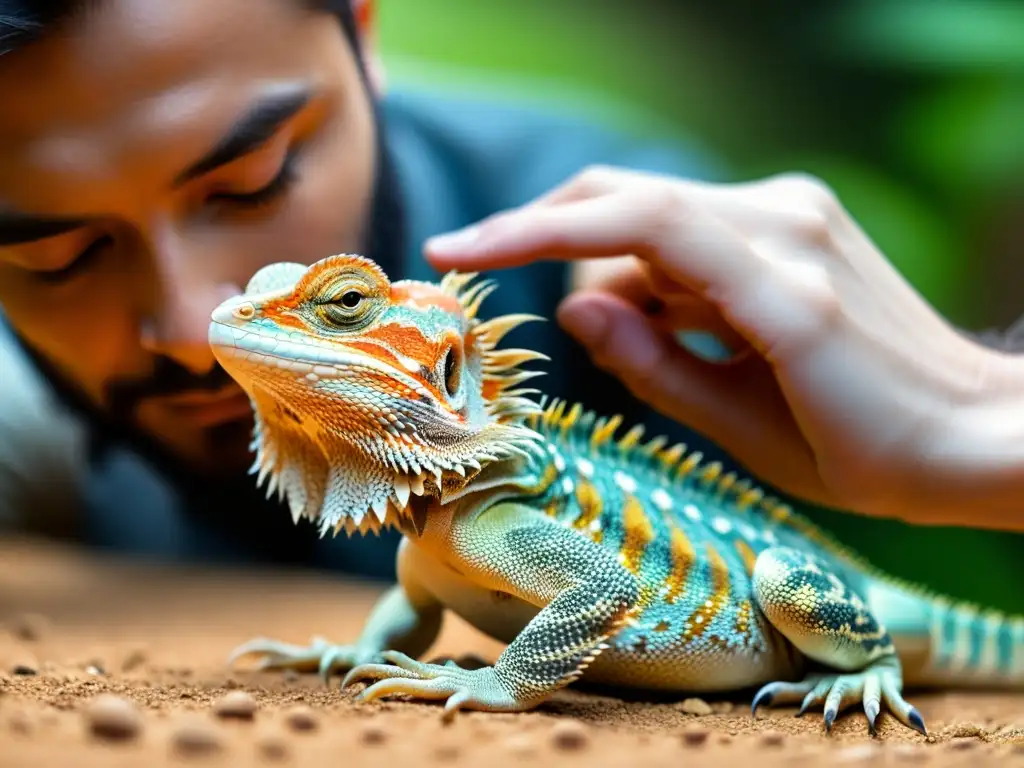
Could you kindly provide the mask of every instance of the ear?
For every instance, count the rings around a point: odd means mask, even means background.
[[[385,88],[385,74],[383,64],[378,54],[376,43],[377,25],[377,0],[351,0],[353,13],[360,38],[360,45],[371,86],[377,96],[383,95]]]

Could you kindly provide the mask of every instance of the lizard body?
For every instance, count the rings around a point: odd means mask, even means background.
[[[435,283],[390,280],[374,263],[359,256],[337,255],[310,266],[278,263],[256,273],[243,295],[224,302],[212,315],[209,341],[222,365],[250,395],[256,417],[253,472],[289,505],[294,519],[316,522],[321,533],[367,534],[392,525],[404,533],[397,557],[398,582],[379,599],[358,638],[346,646],[317,639],[305,647],[260,637],[238,647],[231,659],[256,653],[263,667],[349,671],[343,685],[367,679],[364,700],[398,693],[446,701],[446,714],[465,708],[516,712],[534,707],[576,678],[630,688],[685,692],[730,691],[758,687],[752,706],[801,701],[801,711],[821,705],[828,728],[839,712],[861,701],[872,731],[884,705],[905,725],[925,733],[923,718],[901,695],[904,683],[1019,686],[1024,680],[1024,620],[961,604],[887,577],[751,481],[660,437],[644,440],[641,425],[623,431],[620,417],[603,417],[561,400],[535,402],[521,385],[538,373],[519,366],[544,357],[528,350],[498,348],[501,338],[530,315],[477,319],[480,304],[496,284],[453,272]],[[446,608],[508,646],[494,664],[475,671],[417,661],[435,640]]]

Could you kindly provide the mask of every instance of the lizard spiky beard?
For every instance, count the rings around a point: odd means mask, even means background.
[[[528,350],[495,348],[503,335],[534,316],[509,315],[482,322],[476,316],[482,302],[494,288],[494,282],[475,280],[476,274],[450,272],[437,284],[409,280],[392,282],[373,261],[356,255],[335,255],[309,266],[279,262],[255,273],[243,295],[226,301],[213,312],[209,340],[219,362],[248,393],[255,413],[253,473],[258,473],[258,483],[287,501],[295,522],[304,517],[318,523],[322,536],[329,531],[368,532],[415,518],[416,496],[446,503],[466,494],[501,482],[502,472],[488,469],[526,456],[540,436],[522,423],[541,408],[518,385],[541,372],[519,370],[519,364],[545,356]]]

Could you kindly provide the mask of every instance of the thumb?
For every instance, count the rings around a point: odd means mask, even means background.
[[[631,303],[608,293],[578,291],[562,302],[557,315],[560,325],[586,348],[595,365],[620,379],[632,394],[661,413],[709,437],[753,473],[791,493],[819,502],[828,496],[818,476],[814,455],[796,424],[768,364],[756,355],[730,366],[712,365],[690,354]]]

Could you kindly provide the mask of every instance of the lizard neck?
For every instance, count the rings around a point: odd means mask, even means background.
[[[519,455],[489,463],[463,488],[445,495],[436,502],[445,507],[457,506],[463,510],[478,510],[502,500],[515,499],[537,503],[542,507],[550,501],[563,497],[572,492],[571,480],[567,483],[565,460],[550,439],[546,437],[534,443],[526,456]]]
[[[529,502],[540,510],[550,513],[561,506],[572,491],[571,480],[567,483],[566,464],[553,442],[544,437],[533,445],[526,456],[516,456],[489,463],[462,488],[437,496],[412,497],[402,515],[394,520],[397,528],[407,537],[418,540],[431,539],[430,531],[449,528],[452,520],[479,512],[499,502],[513,499]]]

